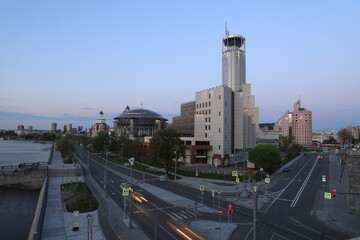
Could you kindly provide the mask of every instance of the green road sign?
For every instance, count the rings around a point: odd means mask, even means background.
[[[125,167],[129,167],[130,165],[130,163],[126,162],[123,164]]]
[[[213,197],[215,197],[215,190],[211,190],[212,196]]]
[[[232,176],[237,177],[238,177],[238,172],[236,171],[232,171]]]
[[[126,196],[129,195],[129,189],[123,189],[122,194],[122,195]]]
[[[270,178],[265,178],[265,183],[270,183]]]
[[[200,185],[200,191],[204,191],[205,187],[204,185]]]
[[[236,183],[239,183],[240,182],[240,178],[237,177],[236,179]]]

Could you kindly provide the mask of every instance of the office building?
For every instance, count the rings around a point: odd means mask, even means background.
[[[226,29],[226,35],[222,41],[222,85],[209,89],[195,93],[194,135],[194,137],[181,137],[187,147],[185,163],[204,163],[211,164],[215,166],[226,166],[239,163],[245,167],[247,163],[249,151],[256,146],[256,133],[258,129],[258,109],[255,105],[255,98],[251,93],[251,85],[246,83],[246,62],[245,37],[238,35],[230,35]]]

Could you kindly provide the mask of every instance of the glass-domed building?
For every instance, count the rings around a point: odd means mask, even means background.
[[[130,137],[153,136],[158,130],[163,129],[166,127],[168,119],[167,119],[156,113],[150,110],[144,109],[134,109],[132,110],[127,106],[123,113],[118,116],[114,118],[114,131],[117,136],[123,135],[127,135]]]

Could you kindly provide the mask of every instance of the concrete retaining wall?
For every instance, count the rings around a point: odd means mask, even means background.
[[[8,187],[20,189],[32,190],[36,190],[41,188],[47,175],[47,171],[46,169],[42,169],[40,170],[35,170],[31,172],[27,173],[20,173],[12,175],[0,175],[0,186],[4,187]]]
[[[44,219],[45,211],[46,209],[47,199],[48,182],[48,178],[47,177],[44,181],[43,185],[40,192],[37,204],[32,223],[29,233],[28,238],[28,240],[34,240],[41,239],[41,236]]]

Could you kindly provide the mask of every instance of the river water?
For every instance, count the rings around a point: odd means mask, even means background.
[[[39,191],[31,191],[11,189],[4,188],[0,188],[0,239],[27,239],[39,194]],[[21,163],[42,162],[47,162],[50,152],[51,144],[36,143],[21,141],[4,140],[0,139],[0,166],[5,165],[16,165]]]

